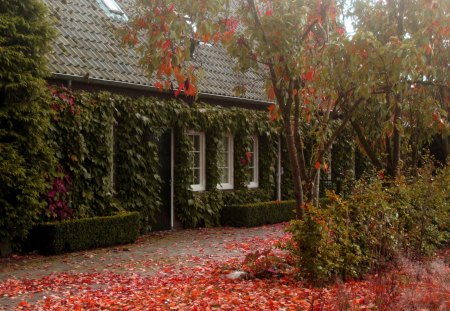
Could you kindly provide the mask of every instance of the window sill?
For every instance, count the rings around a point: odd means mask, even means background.
[[[247,186],[247,188],[258,188],[258,183],[256,182],[250,182]]]
[[[222,190],[232,190],[233,188],[233,184],[228,183],[226,184],[221,184],[217,185],[217,189]]]
[[[203,185],[190,185],[190,188],[191,190],[196,192],[203,191],[205,190],[205,186]]]

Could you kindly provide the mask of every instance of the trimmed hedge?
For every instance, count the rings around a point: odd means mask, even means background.
[[[42,254],[57,254],[65,252],[78,251],[92,248],[131,243],[137,239],[140,230],[139,225],[140,216],[138,212],[128,212],[119,214],[113,216],[97,217],[39,224],[32,229],[29,242],[32,249],[38,250]]]
[[[292,201],[274,201],[250,204],[236,205],[224,206],[221,212],[221,224],[225,226],[242,227],[251,227],[288,221],[295,218],[295,201],[291,200]]]

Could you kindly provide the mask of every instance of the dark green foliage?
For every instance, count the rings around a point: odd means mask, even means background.
[[[50,42],[55,34],[45,16],[46,12],[44,5],[37,0],[2,0],[0,4],[0,238],[17,239],[23,238],[46,205],[42,194],[46,192],[53,166],[53,157],[49,144],[44,140],[48,130],[50,110],[46,104],[47,98],[44,78],[47,73],[46,66],[45,54],[49,49]]]
[[[291,165],[290,164],[286,141],[284,137],[283,137],[281,141],[281,151],[282,165],[283,173],[281,177],[282,182],[282,195],[281,199],[284,200],[289,200],[293,198],[294,198],[293,185]]]
[[[222,191],[215,189],[209,191],[197,192],[192,193],[193,195],[193,200],[188,202],[188,206],[192,203],[196,210],[196,214],[201,216],[201,222],[197,224],[206,227],[211,227],[219,225],[220,221],[220,212],[223,207]]]
[[[350,220],[349,207],[345,202],[340,202],[336,204],[330,204],[327,209],[320,209],[310,206],[303,220],[293,220],[287,230],[292,233],[295,244],[291,246],[291,250],[297,259],[300,270],[300,275],[305,279],[317,285],[323,285],[334,280],[338,277],[343,279],[360,276],[370,268],[365,257],[361,252],[359,245],[354,240],[358,235]],[[339,197],[333,196],[334,199],[339,200]]]
[[[92,248],[108,246],[120,244],[133,243],[137,238],[139,234],[139,213],[135,212],[129,212],[111,216],[87,218],[72,220],[68,220],[61,222],[46,223],[40,224],[33,228],[29,242],[32,248],[36,249],[43,254],[57,254],[65,252],[78,251]]]
[[[219,224],[220,211],[226,204],[237,204],[266,201],[274,198],[275,180],[273,176],[275,165],[277,146],[274,142],[277,136],[275,124],[268,122],[266,113],[237,108],[229,109],[204,105],[198,105],[193,107],[190,113],[193,117],[189,118],[183,124],[178,117],[179,126],[175,131],[175,201],[178,217],[186,227],[207,226],[214,226]],[[189,130],[205,131],[206,140],[206,192],[194,192],[190,190],[190,171],[189,152],[192,143],[187,139],[185,133]],[[219,181],[219,172],[217,166],[217,146],[220,140],[228,133],[232,134],[234,138],[234,189],[223,191],[216,188]],[[247,184],[250,177],[248,169],[240,160],[249,149],[251,135],[262,136],[260,143],[259,162],[260,182],[258,189],[248,189]],[[261,144],[265,148],[261,150]]]
[[[265,202],[249,204],[225,206],[222,210],[221,215],[221,224],[225,226],[244,227],[250,227],[276,223],[288,221],[295,218],[295,201],[273,201],[269,202]]]
[[[91,94],[84,92],[72,92],[62,89],[54,89],[52,107],[55,111],[51,138],[57,146],[57,155],[63,175],[68,174],[73,181],[67,198],[76,218],[110,214],[119,209],[141,212],[142,231],[149,231],[161,206],[162,182],[161,178],[160,139],[161,135],[173,129],[175,141],[175,154],[174,185],[177,216],[185,227],[214,226],[219,224],[220,211],[225,204],[238,204],[270,200],[274,198],[276,153],[276,124],[268,122],[266,113],[236,108],[228,109],[200,104],[190,107],[179,101],[150,98],[132,99],[107,93]],[[248,189],[248,168],[236,160],[234,164],[234,178],[235,190],[217,190],[220,175],[217,165],[219,141],[227,134],[234,135],[234,159],[244,157],[249,145],[251,135],[259,135],[260,143],[259,164],[260,177],[258,189]],[[190,157],[191,143],[185,133],[190,130],[205,132],[206,142],[206,178],[205,191],[193,192],[190,188]],[[112,162],[114,162],[115,178],[113,186],[111,177]],[[113,194],[120,205],[112,199]],[[114,137],[114,156],[112,147]],[[111,130],[114,124],[114,136]]]
[[[116,168],[116,184],[117,197],[125,210],[141,212],[142,229],[145,233],[151,229],[150,224],[154,222],[156,213],[161,206],[161,178],[159,174],[160,162],[158,148],[159,138],[171,123],[170,113],[175,109],[181,109],[180,103],[171,102],[163,102],[153,98],[147,98],[138,100],[124,99],[116,106],[119,114],[116,130],[117,147],[115,160]]]
[[[295,242],[291,249],[297,258],[302,277],[321,286],[337,278],[360,277],[370,271],[375,271],[394,263],[403,256],[414,259],[430,256],[440,247],[448,244],[449,238],[450,191],[449,172],[448,168],[433,176],[432,169],[426,168],[421,171],[419,177],[406,181],[402,178],[390,184],[385,181],[377,180],[358,184],[352,196],[345,200],[335,194],[329,193],[329,204],[324,208],[309,207],[305,215],[305,219],[293,221],[289,228]]]
[[[331,155],[331,164],[332,175],[334,178],[334,182],[338,185],[336,191],[341,195],[349,194],[352,190],[355,181],[354,162],[357,150],[356,149],[356,143],[349,128],[343,132],[333,145]]]
[[[265,202],[273,200],[272,189],[271,188],[267,189],[266,188],[260,189],[250,189],[244,188],[244,189],[229,191],[224,191],[222,197],[223,195],[223,201],[224,205],[241,205],[249,203]]]
[[[401,242],[402,251],[409,257],[415,259],[430,256],[434,254],[436,249],[450,244],[450,167],[447,166],[443,169],[439,169],[435,171],[427,166],[419,170],[419,178],[415,178],[409,181],[399,180],[396,185],[388,194],[395,200],[399,214],[399,220],[403,235]]]
[[[175,155],[175,178],[174,183],[176,196],[175,197],[175,204],[177,212],[177,216],[185,227],[195,227],[201,225],[205,216],[202,212],[203,208],[197,205],[203,201],[199,200],[194,200],[194,194],[190,187],[191,182],[190,159],[189,151],[192,147],[190,140],[188,140],[184,132],[184,128],[176,128],[175,133],[175,150],[177,151]]]
[[[55,32],[46,17],[47,12],[43,2],[36,0],[24,0],[20,1],[12,0],[1,0],[0,5],[0,91],[1,96],[0,105],[3,106],[8,102],[12,105],[18,104],[24,100],[29,100],[34,98],[41,93],[44,82],[42,78],[48,75],[46,64],[47,64],[45,55],[49,50],[51,40],[55,36]]]
[[[110,215],[117,210],[112,200],[113,194],[111,173],[113,156],[112,152],[114,113],[115,105],[120,105],[120,98],[112,97],[107,93],[93,93],[81,92],[73,94],[69,89],[52,89],[53,100],[51,105],[54,111],[52,126],[48,139],[55,143],[57,157],[59,164],[59,172],[70,177],[70,191],[67,197],[68,205],[74,212],[74,218]]]
[[[273,186],[276,184],[276,170],[278,143],[277,141],[278,137],[272,133],[261,133],[259,137],[259,150],[262,152],[259,152],[259,187],[269,192],[272,191],[272,192],[268,194],[272,197],[276,197],[276,187]]]

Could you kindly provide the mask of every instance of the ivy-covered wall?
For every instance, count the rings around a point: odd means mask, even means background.
[[[116,100],[105,93],[72,93],[69,89],[51,88],[52,99],[51,106],[53,110],[51,130],[47,140],[53,142],[56,157],[58,161],[57,176],[52,181],[51,189],[46,195],[48,206],[46,217],[51,219],[81,218],[93,216],[106,216],[118,210],[113,201],[112,184],[112,147],[113,139],[111,130],[113,126]]]
[[[276,164],[278,135],[276,123],[269,121],[267,113],[239,108],[225,108],[200,104],[190,106],[180,101],[154,98],[143,98],[137,99],[105,93],[72,92],[66,89],[54,89],[51,106],[54,110],[53,129],[50,137],[57,147],[60,174],[54,183],[55,187],[48,196],[49,210],[46,217],[61,218],[107,215],[122,210],[137,211],[141,213],[143,231],[151,230],[158,212],[162,205],[162,185],[159,137],[169,130],[173,130],[175,147],[174,184],[174,200],[177,217],[185,227],[214,226],[219,224],[220,211],[224,205],[248,203],[273,200],[276,194]],[[195,192],[190,189],[190,161],[189,152],[192,147],[187,135],[190,130],[205,132],[205,164],[206,168],[205,191]],[[220,174],[218,167],[218,144],[228,133],[234,137],[234,190],[217,190]],[[252,135],[257,135],[259,143],[259,186],[255,189],[246,188],[250,173],[245,159]],[[56,213],[60,208],[66,211]]]
[[[275,199],[276,188],[275,179],[277,148],[277,133],[275,124],[269,121],[266,113],[236,108],[227,109],[199,104],[189,109],[191,117],[181,124],[179,120],[175,128],[175,147],[176,153],[175,162],[175,192],[177,215],[184,225],[188,227],[203,226],[214,226],[219,224],[220,211],[224,205],[259,202]],[[196,192],[191,191],[189,185],[190,170],[189,165],[189,151],[192,147],[185,133],[189,130],[193,130],[205,132],[206,140],[206,191]],[[218,152],[218,143],[227,134],[232,134],[234,144],[233,169],[234,173],[233,190],[217,190],[220,174],[217,166]],[[248,163],[241,160],[246,157],[252,135],[257,135],[259,142],[259,183],[258,188],[254,189],[247,188],[250,172],[247,167]]]

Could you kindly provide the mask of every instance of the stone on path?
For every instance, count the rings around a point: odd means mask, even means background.
[[[241,271],[234,271],[226,275],[227,278],[232,279],[247,279],[249,278],[249,274],[247,272]]]

